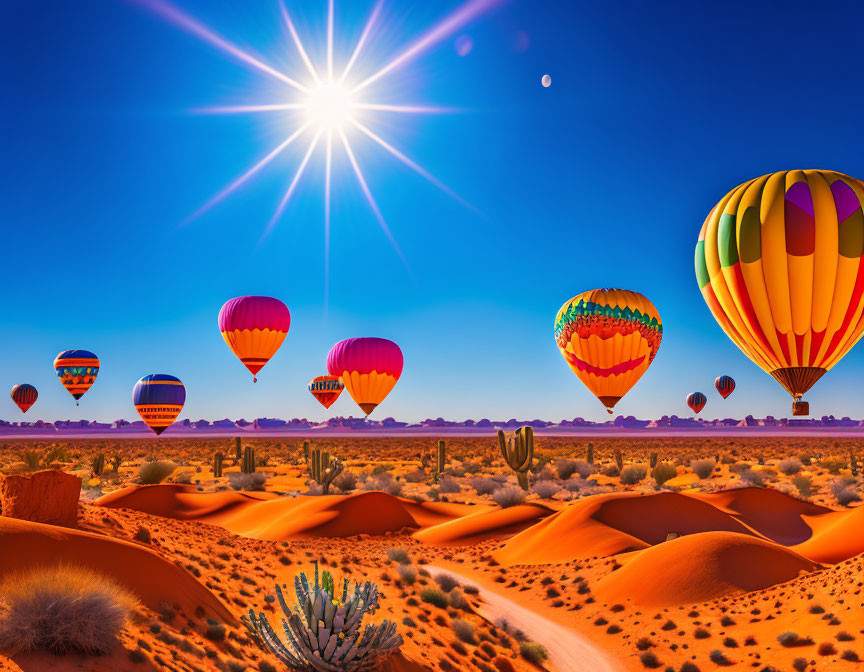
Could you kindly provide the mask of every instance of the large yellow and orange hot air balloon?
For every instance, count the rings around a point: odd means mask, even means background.
[[[276,298],[261,296],[244,296],[229,300],[221,307],[218,318],[219,328],[224,340],[235,354],[253,375],[253,382],[257,382],[257,374],[277,351],[282,344],[290,327],[290,312],[284,303]]]
[[[662,325],[658,311],[648,299],[636,292],[618,289],[597,289],[580,294],[567,301],[558,312],[555,321],[555,339],[561,353],[575,374],[604,405],[608,413],[641,377],[653,361],[662,340]]]
[[[764,175],[736,187],[715,205],[702,226],[696,247],[695,262],[696,276],[704,298],[717,322],[743,353],[773,377],[794,397],[793,414],[806,414],[804,402],[798,403],[802,395],[847,353],[864,332],[864,264],[861,257],[864,252],[864,183],[840,173],[822,170],[793,170]]]
[[[400,377],[403,369],[403,353],[397,344],[387,339],[371,337],[361,337],[343,340],[334,345],[328,354],[327,367],[330,375],[340,377],[345,388],[367,416],[380,404],[393,388]]]

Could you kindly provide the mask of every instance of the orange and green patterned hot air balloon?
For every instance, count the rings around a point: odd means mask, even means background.
[[[749,181],[733,189],[714,206],[703,225],[696,245],[695,264],[696,276],[704,298],[717,322],[743,353],[774,378],[794,397],[793,414],[807,414],[801,396],[845,355],[864,333],[864,215],[864,183],[843,174],[824,170],[794,170],[769,174]]]
[[[218,320],[220,331],[225,341],[234,353],[253,375],[253,382],[257,382],[257,374],[277,351],[284,341],[290,326],[290,312],[284,303],[276,298],[260,296],[245,296],[232,299],[225,303],[220,310]]]
[[[327,363],[328,372],[333,376],[340,376],[350,395],[368,416],[383,400],[393,388],[401,375],[403,367],[403,355],[397,344],[389,340],[381,338],[364,337],[346,339],[333,346],[328,354]]]
[[[605,406],[608,413],[641,377],[653,361],[662,340],[662,324],[658,311],[648,299],[636,292],[618,289],[597,289],[580,294],[567,301],[557,313],[554,330],[556,342],[562,355],[576,375]]]
[[[77,401],[87,392],[95,381],[100,369],[100,361],[94,353],[86,350],[67,350],[58,354],[54,361],[55,371],[61,383]]]
[[[322,375],[310,380],[308,384],[308,388],[311,394],[327,409],[338,399],[344,389],[344,385],[339,375]]]

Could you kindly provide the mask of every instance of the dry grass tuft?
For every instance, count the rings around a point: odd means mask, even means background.
[[[138,600],[130,593],[110,579],[87,568],[71,565],[60,565],[37,568],[7,576],[0,585],[0,650],[11,652],[44,650],[57,655],[75,652],[91,655],[104,655],[115,646],[117,634],[123,629],[130,614],[140,607]]]

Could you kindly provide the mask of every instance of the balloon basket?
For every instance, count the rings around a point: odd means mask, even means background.
[[[792,410],[793,416],[810,416],[809,406],[809,402],[805,401],[793,401]]]

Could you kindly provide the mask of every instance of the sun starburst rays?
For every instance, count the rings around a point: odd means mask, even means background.
[[[455,109],[421,104],[400,104],[372,100],[371,95],[385,76],[414,59],[502,0],[468,0],[397,54],[370,75],[351,81],[351,75],[360,69],[381,13],[383,0],[376,1],[346,64],[337,72],[334,56],[334,0],[327,0],[326,45],[323,68],[317,68],[303,42],[283,0],[279,0],[279,9],[284,25],[305,69],[306,77],[290,76],[269,65],[262,59],[247,53],[196,19],[164,0],[135,0],[140,4],[168,21],[254,70],[259,71],[287,84],[295,99],[268,103],[204,107],[192,111],[203,114],[264,114],[285,113],[297,129],[250,168],[234,179],[187,219],[196,219],[248,183],[304,135],[310,136],[306,150],[261,237],[262,242],[271,232],[297,192],[315,150],[323,144],[324,174],[324,235],[325,301],[328,292],[331,225],[331,201],[334,151],[339,148],[347,158],[360,189],[373,215],[390,244],[407,268],[408,264],[373,195],[351,143],[348,132],[359,132],[437,188],[467,207],[477,212],[473,207],[435,176],[370,129],[377,114],[411,115],[453,113]]]

